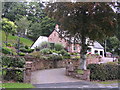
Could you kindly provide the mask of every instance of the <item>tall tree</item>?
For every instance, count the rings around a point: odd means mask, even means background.
[[[7,18],[12,21],[18,20],[19,19],[23,17],[21,16],[26,16],[27,14],[27,10],[28,8],[26,3],[22,2],[3,2],[2,5],[3,3],[2,13],[2,17]]]
[[[16,25],[18,26],[17,31],[17,33],[21,34],[19,35],[22,36],[27,36],[28,29],[30,24],[30,20],[29,22],[28,19],[26,17],[22,17],[21,19],[15,21]]]
[[[86,59],[85,57],[87,50],[86,38],[88,38],[92,40],[103,40],[107,37],[113,36],[115,34],[116,28],[116,23],[115,14],[113,10],[109,5],[108,3],[95,3],[89,2],[91,3],[73,2],[55,2],[56,3],[51,3],[47,5],[46,11],[50,17],[51,17],[57,20],[56,21],[60,22],[60,26],[61,30],[65,30],[71,35],[75,36],[77,35],[80,40],[81,49],[80,54],[81,58],[80,63],[80,69],[86,69]]]
[[[49,36],[54,29],[55,25],[55,21],[53,19],[49,18],[47,16],[45,17],[43,19],[42,18],[40,23],[38,23],[36,22],[32,24],[30,28],[28,29],[30,29],[28,33],[31,38],[35,41],[39,36]]]
[[[2,29],[5,33],[6,39],[6,46],[7,44],[8,37],[10,33],[14,33],[17,27],[14,23],[15,22],[10,21],[6,18],[3,18],[2,21]]]

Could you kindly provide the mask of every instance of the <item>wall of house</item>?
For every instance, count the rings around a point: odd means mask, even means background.
[[[100,56],[104,57],[104,49],[102,49],[94,48],[93,46],[89,46],[90,49],[91,47],[91,52],[90,50],[91,54],[98,54],[100,55],[101,50],[103,54],[103,55]],[[99,51],[96,53],[95,52],[95,51]]]
[[[54,30],[50,36],[48,38],[48,42],[53,43],[59,43],[63,45],[65,48],[67,46],[67,42],[62,38],[60,38],[58,33],[56,33],[58,32]]]
[[[66,46],[68,47],[67,48],[69,52],[74,53],[76,52],[79,53],[81,49],[79,44],[70,44]]]

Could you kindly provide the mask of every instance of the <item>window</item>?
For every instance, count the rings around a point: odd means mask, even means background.
[[[93,52],[96,54],[98,54],[98,51],[96,50]]]
[[[103,56],[103,51],[100,51],[100,55]]]
[[[77,50],[77,46],[74,46],[74,50]]]

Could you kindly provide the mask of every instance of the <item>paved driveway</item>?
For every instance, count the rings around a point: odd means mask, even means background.
[[[82,81],[80,80],[66,76],[65,73],[65,68],[59,68],[57,69],[53,69],[41,70],[33,72],[32,71],[31,83],[34,84],[41,84],[50,83],[54,83],[69,82],[75,82]]]
[[[31,82],[35,87],[39,88],[115,88],[113,89],[117,88],[115,89],[119,90],[117,89],[118,85],[113,86],[111,85],[104,86],[104,85],[93,83],[86,81],[81,80],[70,77],[65,75],[65,68],[59,68],[57,69],[53,69],[41,70],[33,72],[32,73]],[[89,89],[91,90],[93,89]]]

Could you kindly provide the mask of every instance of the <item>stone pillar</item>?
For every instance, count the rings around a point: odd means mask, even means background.
[[[32,66],[32,62],[26,62],[25,66],[24,77],[24,83],[30,83],[31,81],[31,72]]]

